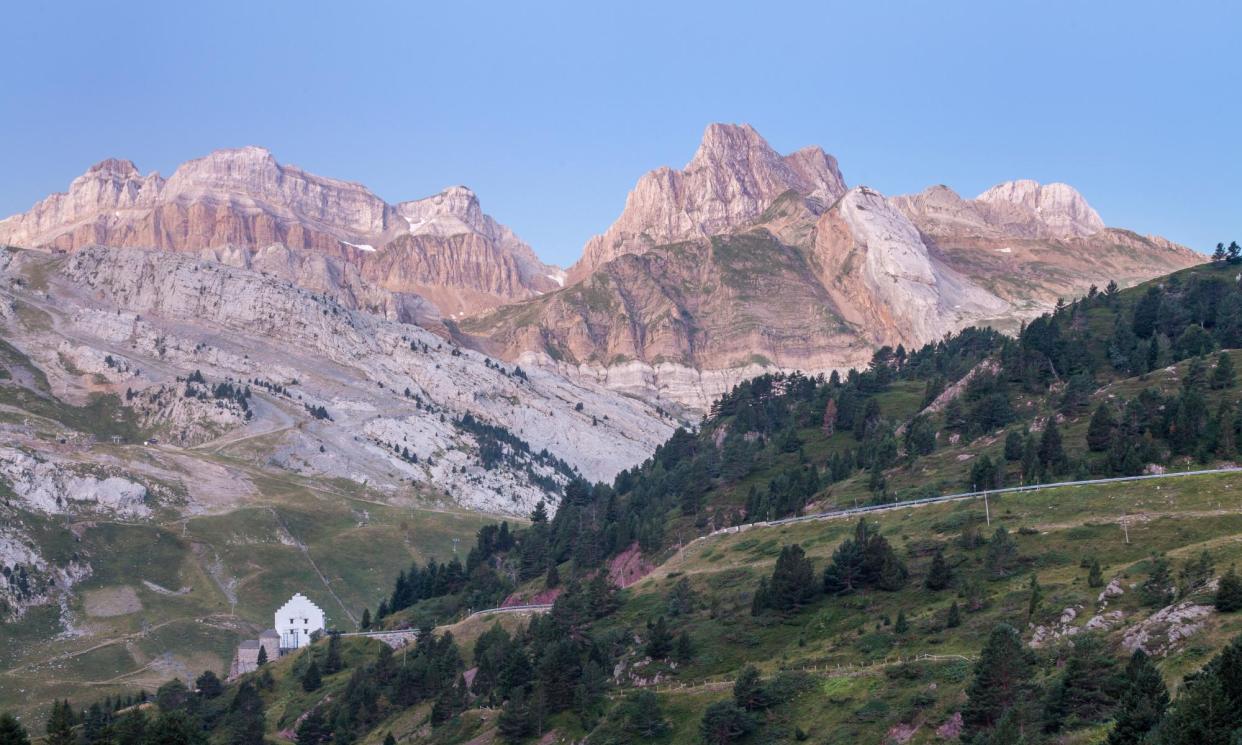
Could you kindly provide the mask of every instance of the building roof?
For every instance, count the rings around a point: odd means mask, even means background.
[[[256,649],[260,647],[260,642],[256,640],[243,640],[239,645],[239,649]]]
[[[269,638],[275,638],[280,639],[280,634],[274,629],[267,629],[262,632],[259,636],[260,639]]]

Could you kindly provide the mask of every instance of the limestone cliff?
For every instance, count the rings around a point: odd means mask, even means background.
[[[71,251],[94,245],[194,252],[206,251],[257,252],[274,245],[295,251],[310,251],[358,266],[367,280],[390,292],[424,295],[448,314],[478,311],[560,287],[562,271],[539,261],[528,245],[481,210],[477,196],[460,186],[425,199],[389,205],[362,185],[314,175],[296,167],[278,163],[269,151],[256,147],[221,150],[181,165],[167,181],[155,173],[142,176],[132,162],[112,159],[101,162],[73,181],[67,192],[49,196],[27,212],[0,221],[0,243]]]
[[[569,271],[569,281],[579,281],[607,262],[628,253],[640,254],[657,245],[707,237],[736,229],[757,218],[776,197],[791,190],[823,207],[843,195],[846,188],[835,159],[814,146],[781,157],[750,125],[711,124],[707,127],[697,152],[684,169],[679,171],[666,167],[649,172],[640,179],[627,198],[623,213],[604,234],[593,237],[585,246],[582,257]]]

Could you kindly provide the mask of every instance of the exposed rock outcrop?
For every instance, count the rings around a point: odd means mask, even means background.
[[[182,165],[166,180],[155,173],[142,176],[132,162],[110,158],[73,181],[67,192],[48,196],[29,211],[0,221],[0,243],[71,251],[94,245],[149,248],[183,252],[213,251],[240,262],[239,253],[269,251],[272,244],[296,252],[312,252],[343,263],[359,265],[361,275],[384,290],[397,293],[418,293],[444,304],[443,311],[450,314],[477,311],[560,287],[564,273],[539,261],[531,249],[509,230],[482,212],[475,194],[461,186],[424,199],[391,206],[360,184],[322,177],[276,161],[270,152],[256,146],[217,151]]]
[[[628,196],[622,214],[604,234],[592,238],[585,246],[582,258],[568,271],[571,283],[584,279],[604,264],[623,255],[642,253],[657,245],[704,238],[734,230],[757,218],[777,197],[791,190],[822,208],[839,198],[846,188],[835,159],[817,147],[809,147],[782,157],[749,125],[710,124],[707,128],[696,154],[682,171],[664,167],[643,175]]]

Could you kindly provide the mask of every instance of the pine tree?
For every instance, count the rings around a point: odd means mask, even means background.
[[[700,734],[706,745],[728,745],[737,741],[752,731],[756,725],[752,716],[731,701],[718,701],[707,708],[700,723]]]
[[[338,672],[344,668],[340,647],[340,635],[334,632],[329,635],[328,645],[322,670],[324,675],[331,675]]]
[[[297,727],[296,736],[297,745],[322,745],[330,740],[332,733],[324,717],[321,707],[317,706],[309,711]],[[391,739],[391,733],[387,736]]]
[[[1029,593],[1027,618],[1028,622],[1034,619],[1035,615],[1038,611],[1042,600],[1043,594],[1042,589],[1038,582],[1036,575],[1032,572],[1028,585]]]
[[[1093,558],[1090,563],[1088,577],[1087,581],[1088,587],[1095,588],[1103,587],[1104,583],[1102,573],[1102,569],[1098,559]]]
[[[383,745],[396,745],[396,740],[391,731],[386,734]]]
[[[1066,460],[1061,437],[1055,416],[1050,415],[1040,439],[1038,453],[1039,462],[1044,471],[1051,474],[1055,474],[1060,472]]]
[[[670,616],[677,617],[693,613],[697,607],[698,599],[686,577],[681,577],[670,592],[667,601],[667,611]]]
[[[926,588],[933,591],[940,591],[948,588],[952,582],[952,571],[944,557],[943,551],[938,550],[934,556],[927,576],[924,583]]]
[[[1235,612],[1242,609],[1242,578],[1237,573],[1235,567],[1231,565],[1229,569],[1221,577],[1215,599],[1215,608],[1221,612]]]
[[[644,650],[647,656],[656,660],[662,660],[668,657],[673,648],[673,638],[669,630],[664,616],[660,616],[654,623],[649,621],[647,625],[649,635]]]
[[[261,667],[267,663],[268,659],[267,652],[265,647],[261,645],[259,653],[257,657],[257,666]]]
[[[1032,681],[1036,669],[1033,656],[1023,643],[1016,629],[1001,623],[991,633],[975,665],[973,678],[966,691],[968,701],[963,708],[963,740],[969,742],[969,738],[992,730],[1010,710],[1029,701],[1034,687]]]
[[[673,654],[677,662],[684,665],[692,661],[695,655],[693,641],[687,630],[683,630],[679,636]]]
[[[27,732],[13,715],[6,712],[0,715],[0,745],[30,745],[29,737]]]
[[[1007,462],[1016,462],[1022,459],[1023,452],[1024,438],[1022,434],[1015,430],[1011,430],[1006,436],[1004,447],[1004,457]]]
[[[796,611],[812,599],[817,589],[812,566],[801,546],[794,544],[783,547],[776,563],[769,586],[771,605],[774,609],[786,613]]]
[[[225,717],[223,729],[228,733],[227,745],[263,745],[263,733],[265,723],[262,700],[255,686],[248,681],[243,681],[238,687]]]
[[[1231,388],[1236,384],[1236,373],[1230,355],[1222,351],[1218,356],[1216,365],[1213,371],[1211,383],[1211,387],[1218,390],[1222,389]]]
[[[1169,561],[1164,556],[1155,556],[1150,560],[1149,577],[1139,586],[1139,594],[1146,605],[1158,607],[1166,605],[1173,600],[1174,585],[1171,573]]]
[[[1235,417],[1232,402],[1223,399],[1218,408],[1216,423],[1216,443],[1215,452],[1218,458],[1225,460],[1230,460],[1236,456],[1236,446]]]
[[[366,631],[370,630],[372,622],[371,614],[369,609],[364,608],[359,626],[362,631]]]
[[[304,671],[300,679],[302,689],[307,692],[312,692],[319,689],[322,684],[320,669],[316,661],[312,659]]]
[[[74,717],[72,708],[67,699],[63,701],[53,701],[52,711],[46,725],[47,736],[45,742],[49,745],[75,745],[76,738],[73,732],[73,721]]]
[[[1129,661],[1125,674],[1125,686],[1114,717],[1115,722],[1105,745],[1139,745],[1145,736],[1159,724],[1170,702],[1170,696],[1159,671],[1144,651],[1140,648],[1135,650]]]
[[[1123,691],[1124,679],[1116,669],[1117,662],[1103,642],[1091,633],[1076,637],[1062,671],[1051,687],[1045,704],[1044,729],[1049,732],[1071,729],[1083,724],[1093,724],[1105,720]]]
[[[212,670],[205,670],[195,681],[195,688],[199,696],[209,700],[220,696],[223,692],[223,687],[217,675]]]
[[[752,665],[746,665],[738,674],[733,689],[733,698],[736,705],[747,711],[760,711],[768,708],[773,703],[763,683],[758,669]]]
[[[948,611],[946,622],[946,628],[957,628],[961,623],[959,606],[955,599],[952,603]]]
[[[519,743],[534,731],[532,712],[521,689],[516,689],[503,707],[497,721],[497,728],[506,743]]]
[[[631,691],[616,707],[609,717],[614,722],[620,736],[606,742],[645,742],[662,736],[669,731],[670,726],[663,714],[659,698],[654,692],[646,690]]]
[[[905,635],[909,630],[909,625],[903,609],[900,609],[894,627],[894,632],[898,635]]]
[[[1016,544],[1009,532],[1004,526],[998,526],[988,544],[985,560],[985,565],[989,574],[992,578],[999,579],[1006,577],[1011,573],[1018,557],[1018,552]]]
[[[1096,408],[1089,423],[1087,434],[1087,442],[1089,450],[1093,452],[1103,452],[1108,448],[1113,430],[1117,426],[1116,421],[1109,406],[1105,403],[1101,403]]]

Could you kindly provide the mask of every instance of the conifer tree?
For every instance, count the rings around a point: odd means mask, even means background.
[[[1037,576],[1033,573],[1030,576],[1028,587],[1029,591],[1027,615],[1028,622],[1033,620],[1040,607],[1043,595],[1042,589],[1038,582]]]
[[[207,670],[198,676],[195,682],[195,689],[200,696],[206,699],[212,699],[217,697],[223,693],[223,686],[217,675],[212,670]]]
[[[927,576],[924,583],[926,588],[933,591],[940,591],[948,588],[952,581],[952,571],[944,557],[943,550],[938,550],[934,556]]]
[[[639,690],[630,693],[617,705],[610,717],[615,723],[621,737],[612,741],[643,742],[660,737],[669,731],[670,726],[663,714],[659,698],[653,691]]]
[[[302,720],[297,729],[296,734],[297,745],[322,745],[331,739],[331,730],[327,723],[320,706],[316,706],[310,710]],[[392,737],[390,732],[388,738]]]
[[[0,714],[0,745],[30,745],[29,735],[17,719],[11,713]]]
[[[817,589],[812,566],[801,546],[794,544],[783,547],[776,563],[769,586],[771,607],[782,612],[794,612],[812,599]]]
[[[1218,356],[1216,364],[1212,374],[1211,387],[1218,390],[1222,389],[1231,388],[1236,384],[1236,372],[1229,354],[1222,351]]]
[[[396,740],[391,731],[386,734],[383,745],[396,745]]]
[[[733,698],[736,705],[747,711],[760,711],[769,707],[772,703],[771,699],[767,692],[757,668],[752,665],[746,665],[738,674],[733,689]]]
[[[532,711],[521,688],[515,689],[503,707],[497,721],[497,728],[505,742],[513,744],[519,743],[534,731]]]
[[[1086,439],[1090,451],[1095,452],[1104,452],[1109,446],[1112,433],[1117,424],[1110,408],[1106,403],[1100,403],[1096,408],[1089,423]]]
[[[324,675],[331,675],[336,673],[344,668],[340,647],[340,635],[334,632],[329,635],[328,644],[322,671]]]
[[[664,660],[672,652],[674,641],[664,616],[660,616],[654,623],[648,621],[648,639],[644,651],[647,656],[656,660]]]
[[[260,649],[259,653],[257,657],[257,666],[261,667],[268,662],[268,658],[267,654],[266,647],[260,645]]]
[[[692,639],[687,630],[683,630],[679,636],[673,654],[675,659],[682,664],[686,664],[692,661],[695,653]]]
[[[894,632],[898,635],[905,635],[909,630],[909,624],[904,612],[904,609],[900,609],[894,627]]]
[[[1169,561],[1164,556],[1154,556],[1150,561],[1149,576],[1139,587],[1139,593],[1145,605],[1157,607],[1167,605],[1173,598],[1174,585],[1170,569]]]
[[[990,576],[995,579],[1007,577],[1012,571],[1018,557],[1017,545],[1008,530],[1003,526],[998,526],[988,544],[985,560],[985,565]]]
[[[1242,609],[1242,578],[1237,573],[1235,567],[1231,565],[1229,569],[1221,577],[1215,599],[1215,608],[1221,612],[1235,612]]]
[[[1159,724],[1170,702],[1170,696],[1159,671],[1144,651],[1140,648],[1133,652],[1125,672],[1125,684],[1114,719],[1114,724],[1105,745],[1139,745],[1147,734]]]
[[[1066,459],[1062,444],[1062,440],[1056,420],[1055,415],[1050,415],[1039,442],[1038,457],[1041,468],[1048,474],[1058,474],[1062,469]]]
[[[67,699],[62,701],[53,701],[52,710],[46,725],[46,745],[75,745],[76,738],[73,732],[74,720],[73,710]]]
[[[973,678],[967,689],[967,702],[963,708],[963,741],[970,742],[969,738],[988,733],[996,727],[1007,713],[1029,701],[1034,689],[1033,680],[1035,665],[1033,656],[1023,643],[1016,629],[1003,623],[993,629],[975,665]]]
[[[1123,677],[1116,668],[1117,664],[1106,645],[1092,633],[1076,637],[1062,670],[1050,689],[1044,711],[1044,730],[1050,732],[1071,729],[1084,724],[1094,724],[1105,720],[1121,693],[1124,683]]]
[[[319,689],[322,684],[320,669],[316,661],[312,659],[304,671],[300,679],[302,689],[307,692],[312,692]]]
[[[362,631],[369,631],[372,623],[370,609],[364,608],[359,626]]]
[[[700,723],[700,736],[707,745],[728,745],[740,739],[752,731],[756,726],[753,717],[746,711],[737,706],[733,701],[718,701],[707,708]]]
[[[1104,583],[1101,566],[1098,559],[1093,558],[1090,563],[1087,583],[1089,588],[1097,588],[1102,587]]]
[[[955,599],[952,603],[948,611],[946,622],[946,628],[955,628],[959,626],[961,622],[959,605]]]

